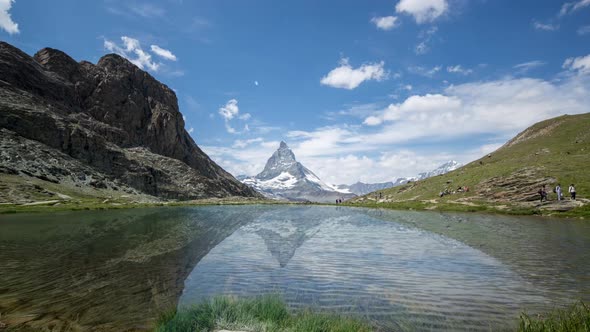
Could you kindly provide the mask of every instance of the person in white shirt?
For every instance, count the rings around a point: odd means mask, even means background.
[[[571,196],[571,199],[574,200],[576,199],[576,191],[574,185],[575,184],[572,184],[570,185],[568,190]]]
[[[555,191],[557,195],[557,200],[560,201],[561,201],[562,196],[562,192],[560,184],[557,184],[556,189],[555,187]]]

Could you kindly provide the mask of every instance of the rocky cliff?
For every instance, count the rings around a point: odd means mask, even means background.
[[[257,196],[256,192],[241,183],[211,160],[196,144],[184,129],[184,121],[179,111],[175,92],[119,55],[110,54],[102,57],[96,65],[85,61],[77,62],[61,51],[49,48],[42,49],[32,57],[4,42],[0,43],[0,173],[29,177],[80,188],[88,186],[100,189],[140,193],[171,199],[185,199],[234,196]]]

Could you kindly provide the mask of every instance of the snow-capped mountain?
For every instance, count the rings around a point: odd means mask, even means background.
[[[418,176],[418,180],[420,180],[435,176],[444,174],[452,171],[457,169],[462,166],[462,164],[457,162],[457,161],[452,160],[447,162],[435,169],[429,172],[420,173]]]
[[[420,173],[415,177],[409,177],[399,178],[395,179],[393,187],[405,184],[412,181],[417,181],[425,179],[431,177],[444,174],[450,172],[459,168],[464,165],[456,161],[452,160],[443,164],[430,172],[426,172]]]
[[[346,189],[339,189],[325,183],[310,170],[297,161],[294,154],[289,148],[285,142],[281,142],[278,150],[269,158],[263,171],[254,177],[244,178],[240,180],[269,198],[294,201],[333,202],[337,199],[345,200],[356,196]]]
[[[350,185],[338,185],[337,188],[341,190],[348,190],[353,193],[360,196],[379,190],[390,188],[394,186],[394,182],[376,183],[371,184],[365,183],[360,182]]]
[[[455,170],[463,165],[453,160],[451,160],[443,164],[437,168],[429,172],[423,172],[414,177],[408,177],[396,178],[393,182],[377,183],[371,184],[359,182],[352,185],[338,185],[337,188],[343,190],[348,190],[353,193],[360,196],[376,191],[398,186],[406,184],[410,182],[422,180],[434,176],[440,175]]]

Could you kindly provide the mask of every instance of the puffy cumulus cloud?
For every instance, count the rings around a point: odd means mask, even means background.
[[[177,61],[177,58],[170,50],[164,49],[157,45],[151,45],[151,49],[153,53],[167,60],[172,61]]]
[[[9,12],[15,0],[0,0],[0,29],[4,30],[8,33],[12,35],[20,32],[18,26],[18,24],[13,21]]]
[[[573,13],[574,12],[586,7],[590,6],[590,0],[577,0],[579,1],[568,2],[562,5],[559,15],[562,16]]]
[[[492,135],[504,138],[508,138],[530,125],[541,120],[564,114],[574,114],[587,112],[590,104],[590,77],[578,75],[557,83],[537,79],[525,78],[469,83],[447,87],[443,94],[410,97],[401,104],[392,104],[382,111],[365,120],[365,125],[376,125],[383,124],[380,131],[370,138],[393,143],[431,138],[442,139],[480,134]]]
[[[104,41],[104,48],[111,52],[116,53],[126,58],[141,69],[146,69],[157,72],[162,64],[152,60],[152,56],[148,52],[144,51],[138,39],[133,38],[126,36],[121,36],[122,45],[118,45],[114,42],[106,39]],[[154,53],[166,59],[175,61],[176,57],[168,50],[163,49],[156,45],[152,45],[151,48]]]
[[[371,126],[379,125],[386,121],[393,121],[408,117],[413,117],[418,115],[418,120],[430,116],[429,114],[435,113],[434,116],[441,112],[452,112],[458,110],[462,105],[461,100],[453,96],[450,97],[439,94],[426,94],[428,95],[421,96],[415,95],[408,98],[402,103],[398,104],[391,104],[378,115],[371,116],[365,119],[364,124]]]
[[[384,68],[384,62],[364,64],[357,68],[353,68],[349,63],[349,61],[346,57],[340,60],[340,66],[332,70],[320,80],[321,84],[336,88],[341,88],[351,90],[356,88],[365,81],[372,80],[381,81],[387,78],[387,73]]]
[[[590,54],[588,55],[579,57],[571,58],[566,59],[563,65],[563,68],[583,74],[589,74],[590,72]]]
[[[375,17],[371,19],[371,22],[379,29],[387,31],[399,26],[398,17],[394,16],[386,16],[384,17]]]
[[[396,7],[396,11],[399,13],[404,13],[413,16],[416,22],[420,24],[431,22],[435,20],[439,17],[444,14],[448,11],[448,4],[447,0],[400,0]]]

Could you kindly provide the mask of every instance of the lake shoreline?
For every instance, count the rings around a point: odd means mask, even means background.
[[[435,203],[428,201],[377,202],[373,201],[368,203],[361,202],[349,203],[345,202],[340,206],[355,207],[359,207],[375,209],[383,209],[403,211],[422,211],[445,212],[468,213],[477,213],[494,215],[513,216],[523,216],[554,217],[568,219],[581,219],[583,220],[590,219],[590,206],[586,204],[580,207],[565,211],[542,209],[535,207],[526,207],[515,205],[510,205],[504,204],[500,205],[481,202],[478,204],[467,204],[443,202],[444,203]],[[550,202],[547,206],[558,208],[560,203],[554,202]]]
[[[590,205],[586,204],[568,211],[548,210],[535,207],[527,207],[504,204],[500,205],[481,202],[469,205],[449,202],[437,203],[417,201],[383,202],[374,201],[336,204],[328,203],[313,203],[293,202],[244,197],[229,197],[225,198],[212,198],[183,201],[163,201],[127,202],[107,199],[101,200],[52,200],[27,203],[0,203],[0,214],[56,212],[69,211],[98,210],[129,209],[157,207],[174,207],[232,205],[302,205],[360,207],[374,209],[383,209],[405,211],[424,211],[470,213],[478,213],[494,215],[551,217],[580,219],[585,220],[590,219]],[[560,203],[550,202],[544,206],[559,208]]]

